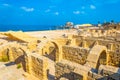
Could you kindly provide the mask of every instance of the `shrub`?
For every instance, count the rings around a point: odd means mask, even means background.
[[[17,69],[20,69],[22,67],[21,64],[17,64]]]

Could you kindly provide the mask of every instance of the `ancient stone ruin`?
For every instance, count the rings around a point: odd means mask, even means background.
[[[56,38],[46,38],[48,37],[39,38],[31,36],[26,33],[22,32],[4,32],[0,33],[1,37],[0,38],[0,61],[4,62],[13,62],[17,65],[18,64],[20,64],[25,72],[25,74],[30,75],[36,77],[36,80],[87,80],[120,80],[120,41],[119,37],[120,33],[115,29],[106,30],[100,29],[90,29],[88,30],[84,30],[80,33],[78,34],[74,34],[66,35],[66,37]]]

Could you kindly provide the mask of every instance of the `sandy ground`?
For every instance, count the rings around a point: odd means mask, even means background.
[[[17,65],[16,65],[12,62],[0,62],[0,80],[39,80],[39,79],[33,76],[28,74],[29,73],[25,73],[22,68],[18,69],[17,70]],[[48,68],[49,70],[48,76],[48,80],[56,80],[54,79],[55,73],[55,66],[54,68],[55,62],[49,59],[48,60],[49,64]]]
[[[65,34],[66,35],[76,34],[76,31],[74,30],[52,30],[54,31],[50,30],[52,31],[37,31],[29,32],[25,32],[25,33],[34,37],[41,38],[43,38],[45,36],[48,38],[58,38],[63,37],[61,36]]]
[[[27,80],[26,77],[25,79],[23,75],[21,75],[25,72],[21,69],[17,69],[17,66],[13,64],[15,63],[13,63],[7,62],[9,63],[0,62],[0,80]]]

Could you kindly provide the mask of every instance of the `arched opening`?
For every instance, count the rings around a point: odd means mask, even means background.
[[[24,53],[26,53],[24,49],[20,47],[21,48],[16,48],[15,52],[16,50],[16,53],[14,53],[14,58],[15,60],[14,61],[17,66],[21,66],[22,67],[24,71],[26,71],[26,67],[25,56],[26,54]],[[15,54],[17,54],[18,52],[19,56],[15,56]]]
[[[43,56],[45,56],[52,60],[52,61],[56,61],[57,55],[59,52],[58,45],[54,42],[50,42],[48,48],[48,49],[49,50],[45,51],[45,55]]]
[[[114,30],[115,29],[118,27],[114,26]]]
[[[46,50],[44,51],[44,49],[43,48],[44,56],[48,58],[48,64],[49,64],[48,70],[47,70],[47,77],[48,77],[48,79],[50,79],[50,80],[54,80],[54,76],[51,76],[55,74],[55,67],[54,67],[55,62],[58,60],[58,55],[59,55],[59,49],[57,44],[55,42],[49,42],[46,47]],[[53,74],[51,75],[51,74]]]
[[[95,45],[91,50],[87,58],[87,61],[85,65],[89,66],[94,69],[98,69],[101,64],[104,65],[106,65],[108,61],[108,57],[109,57],[107,53],[107,48],[104,46],[99,45]]]
[[[97,70],[101,64],[104,65],[108,64],[107,63],[107,54],[105,50],[101,52],[97,63],[97,68],[96,66]]]

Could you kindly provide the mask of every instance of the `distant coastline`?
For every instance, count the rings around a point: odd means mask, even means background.
[[[57,27],[53,25],[0,25],[0,31],[4,32],[5,31],[12,31],[10,30],[15,31],[26,31],[24,32],[31,31],[40,31],[53,30],[57,30]]]

